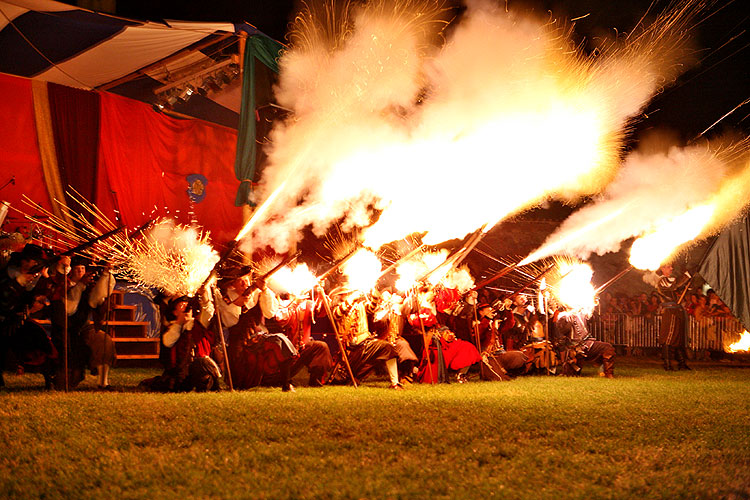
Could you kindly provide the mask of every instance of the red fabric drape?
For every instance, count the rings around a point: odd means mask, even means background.
[[[212,240],[217,243],[233,239],[243,224],[241,208],[233,206],[237,184],[233,168],[237,134],[232,130],[196,120],[179,120],[157,113],[149,105],[107,93],[102,93],[100,103],[99,177],[97,203],[109,217],[114,209],[121,210],[123,223],[131,227],[137,227],[149,218],[157,216],[172,216],[180,223],[190,222],[192,212],[198,224],[211,232]],[[193,204],[187,194],[189,174],[202,174],[207,180],[205,196],[201,202]]]
[[[99,93],[92,92],[50,83],[48,87],[51,120],[54,133],[57,160],[63,188],[72,187],[90,201],[96,203],[95,195],[97,181],[96,177],[99,124]],[[76,205],[67,198],[67,205],[76,210]]]
[[[51,206],[48,193],[45,186],[40,154],[37,141],[31,86],[31,80],[0,74],[0,148],[0,186],[15,176],[15,184],[6,185],[0,192],[0,199],[10,202],[11,206],[22,210],[33,215],[33,211],[21,202],[23,193],[43,207],[49,210]],[[2,229],[6,231],[13,231],[18,226],[26,226],[26,222],[21,219],[18,213],[11,210]]]

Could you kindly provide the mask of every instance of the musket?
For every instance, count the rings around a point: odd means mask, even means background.
[[[344,265],[359,249],[359,245],[357,245],[350,253],[345,256],[334,263],[327,271],[320,275],[317,279],[318,283],[322,283],[329,275],[336,271]]]
[[[392,270],[396,268],[399,264],[406,261],[418,253],[426,245],[423,243],[418,246],[396,261],[383,270],[377,279],[379,280],[382,278]]]
[[[478,243],[481,238],[484,225],[469,236],[459,248],[455,250],[446,260],[422,276],[416,281],[420,282],[424,282],[439,269],[449,265],[453,267],[457,261],[459,262],[463,260],[468,254]]]
[[[42,271],[46,267],[50,266],[59,261],[63,257],[64,257],[76,254],[110,237],[124,229],[124,224],[115,229],[86,241],[73,248],[66,251],[33,267],[29,272],[31,274],[35,274]]]
[[[231,253],[235,250],[239,243],[239,240],[233,240],[227,247],[221,255],[219,259],[214,266],[207,276],[204,281],[195,291],[197,296],[197,291],[205,287],[213,277],[217,274],[218,270],[223,263],[230,257]]]
[[[289,255],[278,264],[272,268],[272,269],[260,276],[257,280],[265,280],[274,274],[282,268],[292,263],[301,255],[301,251],[299,251],[294,254]]]
[[[129,233],[127,237],[128,237],[128,239],[132,240],[136,238],[155,222],[155,218],[147,221],[136,229],[133,233]]]
[[[472,290],[478,290],[508,274],[519,266],[519,263],[515,263],[506,267],[502,270],[491,277],[484,280],[479,283],[475,284]]]
[[[625,269],[606,282],[595,290],[594,295],[597,295],[613,283],[619,279],[633,269],[632,264]]]
[[[510,299],[511,301],[522,293],[533,284],[539,280],[552,270],[555,266],[555,264],[552,264],[546,268],[546,269],[536,276],[529,280],[520,288],[508,297],[505,299]]]

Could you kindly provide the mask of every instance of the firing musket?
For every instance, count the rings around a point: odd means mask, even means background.
[[[484,280],[476,284],[472,289],[472,291],[476,291],[497,280],[508,274],[518,267],[520,263],[515,263],[509,266],[508,266],[502,270],[491,277]]]
[[[383,270],[379,276],[377,281],[384,277],[386,275],[392,270],[396,268],[399,264],[406,261],[415,255],[424,248],[425,244],[423,243],[418,246],[396,261]]]
[[[265,273],[254,280],[256,283],[265,281],[281,269],[295,261],[301,254],[301,251],[299,251],[294,254],[290,254],[270,270]]]
[[[472,240],[457,254],[453,261],[451,265],[453,267],[458,267],[474,249],[484,236],[490,228],[486,229],[487,224],[485,224],[476,231],[474,236]]]
[[[256,283],[264,282],[282,268],[288,265],[298,258],[301,254],[301,251],[294,254],[291,254],[286,257],[271,269],[253,280],[253,282],[248,289],[253,288]],[[235,279],[243,278],[253,273],[254,271],[252,266],[243,266],[239,268],[243,271]]]
[[[595,290],[594,295],[597,295],[626,274],[634,267],[631,265],[619,273],[599,287]]]
[[[461,262],[476,245],[481,238],[484,225],[469,236],[461,246],[453,251],[446,260],[419,278],[417,282],[423,283],[433,274],[439,269],[449,265],[452,267],[456,265],[456,261]]]
[[[127,235],[128,239],[132,240],[136,238],[153,224],[153,223],[157,220],[154,218],[147,221],[136,229],[133,233],[130,233]]]
[[[347,261],[353,257],[355,253],[359,250],[359,245],[356,245],[354,249],[348,254],[334,263],[329,269],[318,277],[317,280],[318,283],[323,283],[328,276],[342,267]]]
[[[210,281],[213,278],[218,274],[218,270],[223,263],[227,260],[239,244],[239,240],[233,240],[227,247],[221,255],[219,259],[214,266],[207,276],[204,281],[195,291],[197,296],[197,291],[205,287]]]
[[[512,301],[532,285],[536,282],[540,280],[554,268],[556,264],[552,264],[549,266],[539,274],[526,282],[522,287],[517,290],[512,294],[503,300],[508,300],[508,299]]]
[[[31,274],[35,274],[41,272],[46,267],[53,265],[63,257],[74,255],[110,237],[123,230],[126,226],[122,225],[115,229],[86,241],[77,246],[34,266],[29,272]]]

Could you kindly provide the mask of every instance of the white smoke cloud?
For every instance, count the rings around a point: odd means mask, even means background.
[[[692,208],[706,203],[728,185],[727,181],[744,178],[737,172],[743,168],[736,154],[738,149],[746,149],[746,145],[713,147],[707,144],[685,147],[672,147],[668,151],[647,153],[635,152],[628,156],[618,176],[595,201],[574,213],[551,235],[542,247],[523,261],[530,262],[547,256],[559,254],[572,255],[585,259],[593,253],[600,255],[618,251],[622,243],[630,238],[640,236],[685,213]],[[696,231],[701,230],[697,220]],[[741,208],[743,202],[734,204]]]
[[[257,202],[273,198],[266,223],[257,227],[248,245],[268,244],[283,253],[307,225],[319,236],[343,217],[344,229],[369,226],[374,211],[382,212],[377,223],[365,232],[365,243],[374,248],[417,231],[428,231],[425,241],[435,243],[458,237],[552,197],[571,199],[596,192],[611,179],[619,163],[621,139],[628,122],[673,75],[688,11],[667,15],[640,36],[614,43],[597,59],[579,53],[566,32],[549,24],[504,11],[487,2],[473,1],[442,47],[433,42],[441,25],[439,10],[424,9],[433,2],[371,2],[350,15],[349,21],[327,31],[314,17],[302,16],[294,46],[283,56],[277,97],[280,104],[293,110],[293,117],[273,129],[269,157]]]

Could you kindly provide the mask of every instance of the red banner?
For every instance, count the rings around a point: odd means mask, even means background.
[[[112,94],[101,93],[101,106],[97,205],[112,219],[115,210],[120,211],[123,223],[132,228],[140,225],[150,218],[163,216],[172,217],[179,223],[188,224],[192,219],[211,233],[212,240],[216,243],[232,240],[242,226],[242,209],[233,205],[238,182],[234,175],[234,162],[237,132],[230,129],[200,121],[175,119],[154,111],[149,105]]]
[[[51,208],[48,192],[45,186],[40,154],[37,141],[31,86],[31,80],[0,74],[0,117],[0,186],[5,185],[0,192],[0,200],[8,201],[12,207],[33,215],[33,211],[21,201],[24,194],[47,210]],[[27,223],[18,212],[11,209],[2,229],[10,233],[18,227],[26,227]],[[7,182],[14,178],[14,183]],[[233,169],[233,157],[231,164]],[[237,183],[235,179],[235,191]]]

